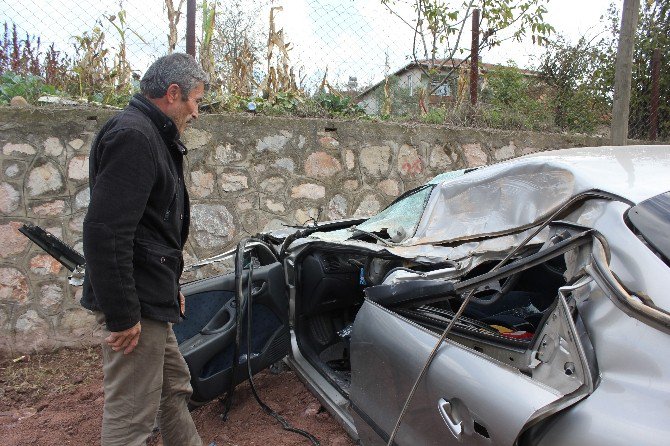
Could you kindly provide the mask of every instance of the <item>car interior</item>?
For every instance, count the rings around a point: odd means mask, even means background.
[[[360,254],[316,249],[306,254],[300,262],[295,326],[299,347],[304,356],[344,395],[348,397],[351,380],[351,365],[349,361],[349,346],[353,321],[364,300],[364,291],[367,286],[380,284],[388,273],[397,268],[410,268],[419,272],[427,267],[415,264],[409,265],[400,259],[374,258]],[[558,288],[565,285],[565,264],[562,254],[550,260],[492,283],[484,283],[474,291],[473,298],[455,325],[450,338],[473,349],[515,366],[524,361],[524,355],[556,305]],[[449,296],[426,305],[404,304],[391,309],[400,316],[438,334],[442,333],[458,310],[463,300],[462,296]],[[490,261],[477,266],[460,280],[468,280],[490,271],[497,262]]]

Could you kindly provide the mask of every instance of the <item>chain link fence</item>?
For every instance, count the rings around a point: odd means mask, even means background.
[[[303,116],[366,114],[396,120],[419,120],[427,123],[585,133],[609,135],[611,91],[598,90],[596,101],[588,77],[571,85],[570,74],[543,69],[541,61],[527,61],[532,70],[479,62],[479,101],[474,107],[470,101],[469,38],[463,38],[452,58],[439,51],[433,60],[413,35],[415,14],[412,1],[391,2],[391,9],[378,0],[198,0],[196,15],[196,56],[213,79],[212,103],[229,110],[244,108],[253,100],[262,112]],[[51,0],[0,1],[0,25],[4,27],[0,50],[0,70],[5,98],[17,92],[33,101],[50,93],[122,106],[137,86],[137,81],[152,61],[171,50],[186,51],[186,0]],[[651,83],[649,61],[636,61],[637,78],[644,79],[634,86],[630,123],[631,138],[646,139],[652,138]],[[663,140],[670,138],[669,87],[661,84],[655,138]],[[35,76],[31,82],[9,77],[8,73]],[[585,55],[576,44],[573,53],[577,60]],[[557,61],[566,59],[565,54],[558,54]]]

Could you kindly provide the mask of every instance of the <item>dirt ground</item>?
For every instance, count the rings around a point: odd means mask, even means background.
[[[99,444],[100,426],[103,402],[101,359],[98,347],[80,350],[64,349],[51,353],[38,354],[4,360],[0,364],[0,441],[5,446],[38,445],[42,446],[87,445]],[[277,421],[264,413],[253,398],[247,382],[237,387],[229,419],[225,423],[219,418],[224,406],[218,401],[213,401],[193,411],[193,417],[205,446],[287,445],[311,445],[308,440],[296,434],[283,430]],[[260,398],[297,428],[305,430],[317,437],[323,446],[353,446],[354,443],[291,371],[287,370],[275,375],[266,371],[259,374],[254,380]],[[149,446],[161,446],[160,434],[149,440]]]

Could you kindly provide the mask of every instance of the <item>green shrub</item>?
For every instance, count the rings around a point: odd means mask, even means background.
[[[23,96],[28,102],[33,103],[43,94],[56,94],[56,89],[52,86],[46,85],[44,81],[41,77],[30,74],[21,75],[10,72],[5,72],[0,77],[0,102],[7,103],[15,96]]]

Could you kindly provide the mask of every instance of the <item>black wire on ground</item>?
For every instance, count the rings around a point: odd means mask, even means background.
[[[248,287],[248,296],[246,301],[247,321],[247,368],[250,387],[253,395],[256,400],[265,413],[273,417],[281,424],[283,429],[300,435],[308,439],[315,446],[320,446],[320,443],[316,437],[306,431],[294,427],[284,418],[264,403],[260,398],[257,393],[253,379],[251,364],[252,310],[252,286],[253,262],[250,263],[247,285]]]

